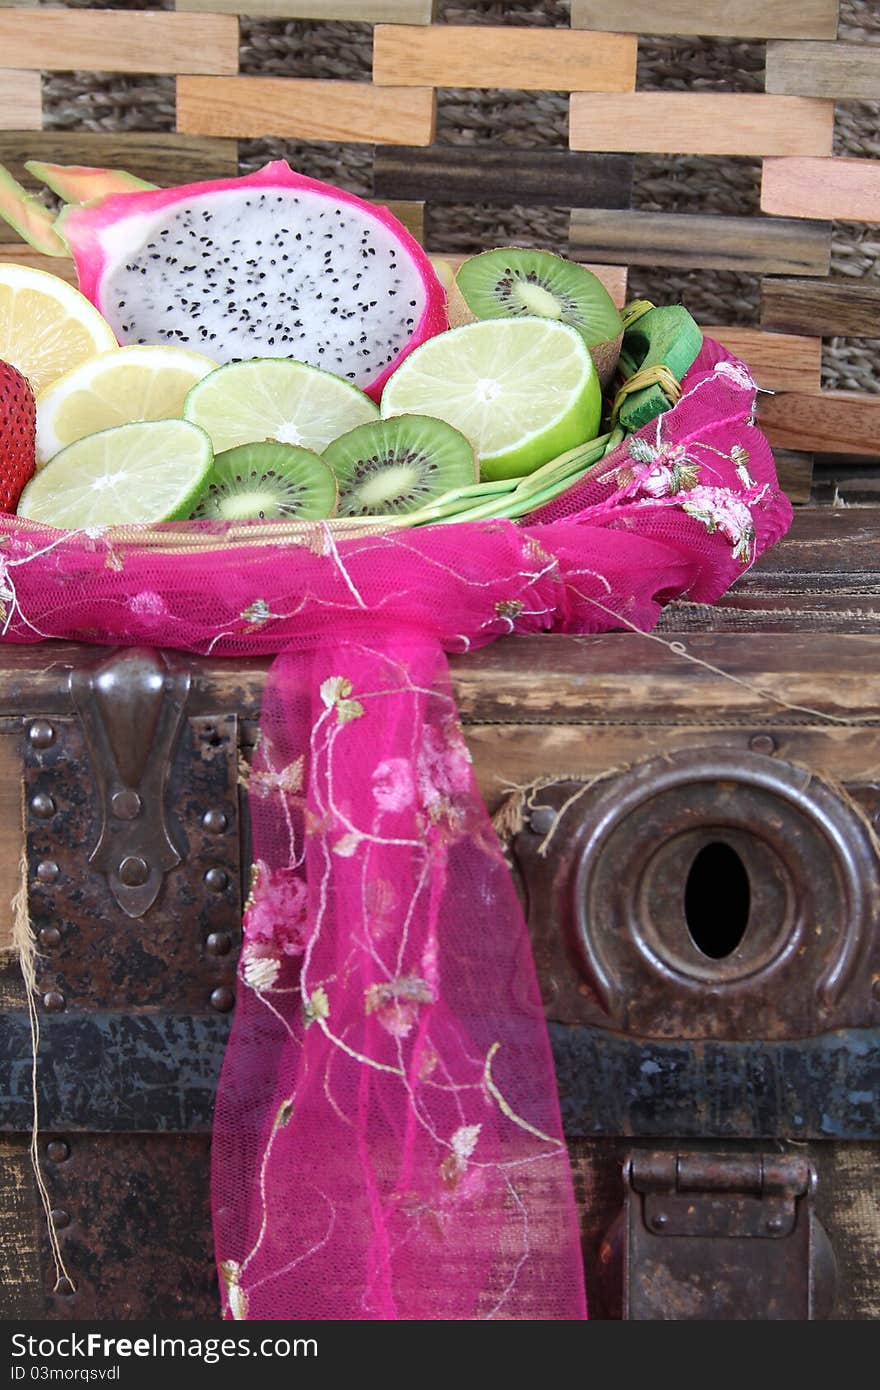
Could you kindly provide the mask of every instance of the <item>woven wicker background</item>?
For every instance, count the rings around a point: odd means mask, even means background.
[[[594,265],[615,296],[683,302],[714,335],[749,362],[762,389],[758,417],[773,446],[784,485],[794,500],[873,501],[880,484],[880,4],[869,0],[418,0],[0,0],[0,160],[26,181],[25,159],[120,165],[164,185],[233,174],[282,156],[304,172],[390,204],[433,253],[455,257],[504,243],[544,246]],[[25,259],[73,278],[72,263],[37,257],[6,232],[0,261]],[[701,26],[736,37],[686,37]]]
[[[113,131],[174,131],[175,122],[175,78],[89,73],[47,74],[43,80],[44,128]],[[372,24],[297,20],[242,19],[240,69],[243,74],[371,79]],[[515,147],[568,148],[568,98],[567,93],[440,89],[437,102],[437,143],[454,146],[488,142]],[[637,155],[631,205],[641,210],[749,214],[759,210],[760,161],[756,159],[677,155]],[[759,41],[640,36],[637,90],[764,91],[764,43]],[[424,240],[431,251],[470,252],[507,241],[567,251],[570,207],[489,206],[470,203],[428,205]],[[681,298],[705,323],[752,324],[758,321],[759,277],[726,271],[630,269],[629,293],[661,301]],[[337,181],[360,194],[372,193],[372,162],[363,146],[270,139],[240,141],[243,172],[279,155],[313,176]],[[437,0],[436,17],[440,22],[568,27],[569,0],[474,0],[468,4]],[[822,385],[827,387],[880,393],[877,359],[880,339],[829,339],[824,343]],[[880,227],[850,222],[833,226],[832,277],[880,281]],[[880,102],[850,101],[836,104],[834,154],[859,157],[880,157]],[[839,39],[880,46],[880,7],[875,0],[841,0]],[[66,0],[69,8],[172,9],[172,0],[146,5],[137,0]]]

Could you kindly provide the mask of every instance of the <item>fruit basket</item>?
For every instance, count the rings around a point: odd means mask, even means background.
[[[220,1094],[215,1137],[215,1233],[225,1316],[406,1317],[583,1316],[577,1240],[550,1060],[520,911],[474,786],[447,690],[442,650],[469,650],[509,633],[645,630],[673,597],[712,603],[783,532],[791,517],[765,439],[756,427],[757,385],[746,365],[708,334],[677,363],[670,358],[684,321],[652,363],[647,325],[674,306],[629,301],[622,323],[631,359],[601,406],[583,384],[599,377],[554,304],[544,320],[534,288],[522,325],[540,337],[511,351],[563,376],[575,356],[582,370],[563,405],[505,447],[487,447],[470,469],[409,514],[273,522],[235,511],[132,528],[77,515],[67,535],[46,529],[38,507],[8,525],[3,555],[6,638],[29,643],[54,638],[159,646],[213,656],[248,657],[281,651],[264,698],[261,743],[249,777],[254,863],[233,1037]],[[429,140],[422,84],[476,81],[487,34],[477,35],[475,68],[457,68],[442,24],[408,33],[393,24],[376,29],[372,93],[345,91],[359,137]],[[492,343],[470,375],[497,389],[490,363],[503,335],[467,301],[467,266],[450,282],[448,262],[434,269],[423,307],[425,341],[364,384],[383,397],[383,430],[413,414],[436,421],[419,372],[443,335],[431,316],[438,273],[476,319],[452,330],[456,350],[423,372],[448,396],[469,342]],[[178,76],[178,131],[252,133],[248,104],[270,94],[261,82],[290,82],[283,120],[307,123],[308,80],[222,76]],[[213,386],[224,411],[237,401],[232,366],[193,383],[173,447],[176,495],[160,515],[188,515],[196,493],[184,476],[184,443],[203,427],[192,412]],[[771,112],[759,117],[754,138],[769,156],[827,159],[821,103],[793,100],[805,126],[771,135]],[[575,29],[547,32],[546,55],[569,51],[620,121],[638,94],[603,90],[604,34],[589,35],[590,57]],[[767,381],[804,384],[804,342],[721,332],[746,359],[753,344]],[[158,198],[149,188],[115,188],[83,212],[74,205],[58,224],[68,250],[95,208]],[[602,121],[588,89],[572,95],[572,139],[601,141]],[[520,76],[543,47],[511,29],[498,51]],[[352,1191],[351,1138],[358,1145],[364,1225],[337,1220]],[[92,257],[79,282],[106,312],[131,309],[128,290],[110,305]],[[614,83],[626,87],[635,41],[609,34]],[[495,904],[478,952],[464,901]],[[443,1231],[450,1263],[439,1278],[437,1246],[421,1240],[430,1225]],[[228,17],[208,16],[218,55],[228,51]],[[117,259],[129,277],[150,275],[128,244]],[[210,450],[213,456],[267,443],[263,433]],[[39,205],[18,202],[19,225],[41,221]],[[395,435],[388,449],[414,452],[424,440]],[[510,395],[539,397],[538,371]],[[74,1287],[58,1248],[57,1290]],[[212,463],[202,454],[193,465],[201,486]],[[356,1272],[343,1292],[334,1272],[342,1265]],[[552,1309],[538,1292],[549,1276],[556,1292]],[[524,1222],[542,1235],[525,1255]],[[62,449],[29,487],[57,471]],[[322,1173],[321,1183],[295,1181],[305,1171]],[[566,433],[572,407],[582,429]],[[349,431],[378,427],[371,415]],[[544,454],[529,453],[543,431]]]

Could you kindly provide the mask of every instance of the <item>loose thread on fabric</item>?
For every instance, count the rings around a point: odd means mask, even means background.
[[[62,1278],[66,1279],[72,1292],[76,1292],[76,1286],[64,1262],[53,1215],[51,1200],[42,1173],[39,1149],[39,1133],[38,1057],[40,1037],[39,1015],[36,1005],[37,988],[36,973],[37,954],[36,943],[30,922],[28,899],[28,864],[26,851],[23,847],[20,860],[20,885],[11,902],[13,925],[12,937],[14,948],[17,952],[26,993],[31,1043],[31,1072],[32,1120],[29,1152],[36,1185],[45,1216],[55,1272],[54,1291],[58,1290]]]
[[[863,722],[861,716],[842,716],[787,700],[771,689],[757,685],[689,652],[682,642],[672,641],[638,627],[622,615],[591,596],[589,601],[633,633],[663,646],[676,655],[691,663],[699,666],[763,699],[768,699],[783,708],[795,713],[807,714],[835,724],[850,726]]]

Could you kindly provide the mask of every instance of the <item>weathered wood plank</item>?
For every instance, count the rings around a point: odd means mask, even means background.
[[[810,281],[779,279],[767,279],[761,283],[761,323],[765,328],[797,333],[814,332],[821,336],[859,336],[880,337],[880,288],[866,280],[848,281],[838,280]]]
[[[255,17],[351,21],[369,23],[430,24],[437,0],[245,0],[207,0],[176,0],[176,10],[181,11],[210,12],[238,14],[243,12]]]
[[[610,92],[601,95],[574,91],[570,98],[570,147],[583,150],[754,156],[831,156],[833,131],[833,102],[751,93],[660,92],[643,91],[626,93]]]
[[[687,650],[748,683],[744,687],[701,666],[643,634],[624,633],[577,637],[546,635],[507,638],[477,652],[450,659],[454,693],[467,724],[573,724],[699,721],[703,710],[708,723],[720,716],[786,717],[761,690],[768,687],[786,701],[808,704],[820,710],[877,722],[880,717],[880,642],[862,636],[806,633],[755,635],[745,642],[739,636],[687,635]],[[0,665],[0,714],[32,711],[48,715],[68,709],[61,675],[65,666],[88,659],[89,648],[48,642],[37,649],[8,648]],[[191,659],[197,685],[190,703],[204,710],[231,707],[257,712],[270,661],[233,662]],[[814,580],[833,572],[835,548],[827,538],[816,544],[789,542],[787,556],[775,551],[780,582],[791,593],[796,582],[791,559],[800,552],[800,569]],[[871,549],[874,581],[880,581],[878,509],[861,509],[861,558]],[[796,514],[795,528],[815,510],[808,508]],[[838,535],[846,540],[854,528],[841,525]],[[540,659],[541,680],[534,677]]]
[[[830,269],[831,235],[829,228],[803,220],[629,211],[622,213],[600,209],[574,208],[570,217],[569,253],[575,258],[637,265],[730,270],[771,274],[826,275]]]
[[[618,307],[622,307],[626,300],[628,275],[626,267],[597,264],[580,261],[583,265],[600,279]],[[445,253],[441,251],[431,251],[431,259],[444,262],[456,273],[467,256],[459,253]]]
[[[64,257],[50,257],[34,251],[24,241],[10,242],[0,242],[0,264],[9,263],[24,265],[57,275],[71,284],[77,285],[77,275],[72,259]],[[6,228],[4,223],[4,232],[11,236],[11,229]]]
[[[635,86],[637,43],[636,34],[587,34],[560,28],[435,25],[428,26],[378,25],[374,32],[373,81],[380,85],[606,92],[631,92]]]
[[[423,201],[415,200],[385,200],[378,198],[372,201],[383,203],[405,226],[420,244],[424,243],[425,228],[424,223],[424,215],[425,205]]]
[[[3,1193],[3,1200],[0,1204],[0,1304],[4,1318],[36,1319],[45,1316],[45,1299],[40,1263],[40,1228],[38,1216],[39,1208],[26,1136],[4,1136],[0,1141],[0,1189]]]
[[[646,759],[702,746],[747,752],[756,726],[774,737],[781,757],[825,772],[838,781],[862,781],[867,768],[880,775],[880,759],[877,754],[877,730],[805,726],[786,722],[785,712],[768,699],[762,709],[752,711],[752,726],[733,728],[711,723],[715,710],[692,711],[690,723],[685,716],[666,722],[656,710],[642,709],[631,722],[620,725],[541,725],[539,729],[529,723],[499,725],[465,724],[465,734],[479,788],[491,814],[505,801],[511,786],[525,786],[543,779],[592,778]],[[726,640],[746,645],[752,639],[731,631]],[[679,672],[679,682],[688,685],[690,666]],[[717,608],[709,611],[714,618],[722,616]]]
[[[39,73],[9,70],[0,68],[0,130],[28,131],[40,129],[42,122],[41,80]],[[3,61],[8,61],[4,52]]]
[[[767,390],[816,392],[820,389],[822,345],[820,337],[765,333],[756,328],[705,326],[704,333],[720,342],[749,365],[759,386]]]
[[[230,177],[238,175],[238,150],[236,141],[193,137],[161,132],[135,133],[60,131],[51,130],[37,133],[25,140],[18,135],[0,135],[0,161],[26,186],[40,186],[24,168],[26,159],[54,163],[91,165],[108,168],[123,168],[148,181],[167,186],[203,179]]]
[[[408,198],[421,197],[433,203],[483,202],[492,204],[567,205],[574,203],[587,207],[628,208],[630,201],[634,158],[624,155],[596,155],[563,150],[433,145],[426,149],[378,146],[374,161],[374,189],[377,197]]]
[[[768,93],[843,99],[877,99],[880,95],[880,48],[866,44],[849,44],[837,42],[804,43],[779,41],[768,43],[766,51],[765,88]]]
[[[20,734],[0,733],[0,959],[12,949],[12,899],[20,888],[20,860],[23,844],[22,799],[22,759]]]
[[[269,135],[305,139],[428,146],[434,138],[435,96],[433,89],[378,87],[368,83],[327,80],[244,76],[231,78],[207,77],[178,77],[177,82],[177,130],[189,134],[259,138]]]
[[[855,392],[831,391],[817,394],[794,392],[759,397],[759,422],[772,445],[799,450],[880,458],[880,397]]]
[[[809,504],[811,497],[814,466],[813,456],[808,453],[776,448],[773,452],[779,482],[791,502],[798,505]]]
[[[233,16],[176,14],[159,11],[42,9],[0,12],[0,52],[8,67],[41,71],[91,70],[96,71],[163,74],[186,73],[234,74],[238,71],[238,22]]]
[[[761,207],[764,212],[796,217],[880,222],[880,160],[835,158],[829,160],[817,158],[770,158],[765,160],[762,168]]]
[[[838,0],[775,0],[771,5],[765,0],[699,0],[696,5],[693,0],[618,0],[612,5],[606,0],[571,0],[571,27],[596,30],[615,29],[662,35],[692,35],[753,38],[833,39],[837,34]]]

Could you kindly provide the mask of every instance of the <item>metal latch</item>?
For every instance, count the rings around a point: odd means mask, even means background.
[[[836,1277],[834,1257],[827,1237],[811,1208],[817,1173],[807,1157],[792,1153],[635,1151],[625,1164],[624,1318],[639,1320],[802,1320],[827,1317],[833,1308]]]

